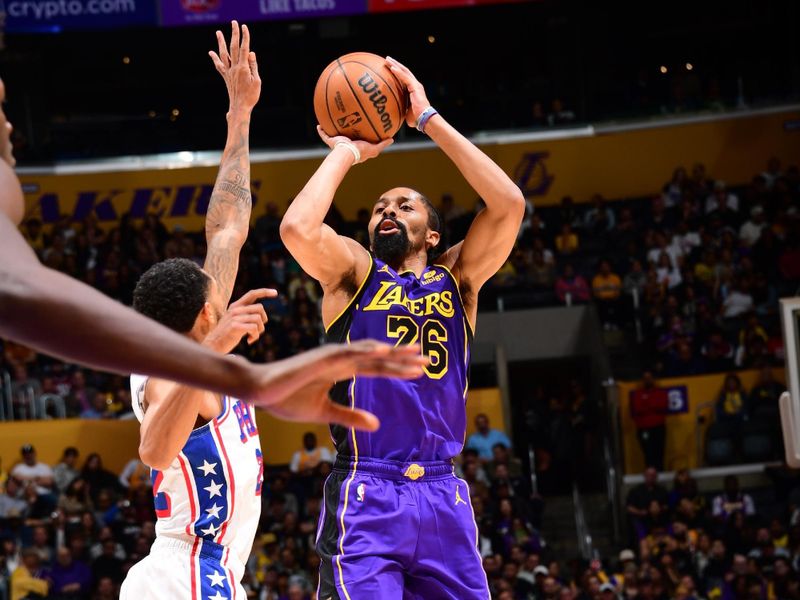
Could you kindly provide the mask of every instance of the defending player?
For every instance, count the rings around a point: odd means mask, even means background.
[[[406,121],[424,132],[445,152],[486,204],[464,239],[432,263],[428,257],[440,241],[441,221],[431,203],[416,190],[403,187],[387,190],[375,204],[370,224],[371,253],[351,239],[341,236],[323,223],[336,191],[352,165],[376,156],[391,142],[373,144],[320,134],[332,150],[290,207],[281,225],[282,240],[299,263],[325,289],[321,313],[330,339],[351,342],[371,336],[397,345],[419,343],[431,362],[420,379],[402,382],[359,378],[337,386],[338,402],[374,412],[383,421],[381,430],[371,433],[332,427],[339,456],[325,487],[325,503],[316,546],[321,557],[319,598],[369,599],[449,598],[463,600],[490,596],[477,548],[477,532],[466,483],[453,475],[452,458],[462,450],[466,427],[465,404],[468,380],[469,348],[477,312],[477,292],[505,261],[513,246],[526,205],[520,191],[502,170],[430,107],[423,87],[406,67],[390,58],[387,65],[410,92],[411,107]]]
[[[221,599],[247,598],[240,583],[259,520],[263,463],[253,408],[243,401],[160,379],[131,375],[133,410],[141,422],[140,457],[152,469],[158,535],[149,555],[131,569],[121,590],[122,600],[167,599]],[[252,290],[225,310],[235,281],[240,251],[247,237],[251,208],[248,138],[250,114],[259,97],[260,85],[255,58],[249,51],[249,32],[244,26],[240,45],[238,25],[234,21],[230,51],[218,31],[219,55],[212,53],[213,61],[227,83],[230,101],[228,138],[208,210],[206,229],[208,252],[203,270],[189,260],[172,259],[156,264],[141,277],[134,292],[135,310],[220,353],[229,353],[245,335],[251,343],[263,332],[267,317],[257,300],[275,293],[271,290]],[[286,401],[269,406],[280,417],[315,421],[331,415],[328,394],[331,382],[360,373],[389,373],[404,377],[419,376],[422,362],[411,352],[397,353],[368,340],[346,357],[341,348],[324,347],[276,364],[273,384],[285,394]],[[333,415],[333,420],[373,429],[378,424],[371,415],[349,411]]]

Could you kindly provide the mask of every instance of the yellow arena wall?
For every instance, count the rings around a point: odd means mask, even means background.
[[[634,129],[608,132],[590,130],[583,136],[532,142],[515,142],[511,135],[489,144],[479,144],[518,184],[537,205],[556,205],[565,194],[582,203],[598,192],[610,199],[648,195],[658,191],[678,165],[690,166],[697,162],[705,163],[709,176],[734,184],[745,183],[773,156],[792,163],[800,153],[800,135],[786,124],[800,120],[800,110],[763,114],[730,116],[683,124],[637,124]],[[72,174],[22,173],[28,215],[52,224],[61,214],[81,220],[94,211],[103,225],[114,227],[122,215],[129,212],[135,219],[151,213],[160,215],[169,228],[179,224],[190,230],[200,230],[217,171],[217,166]],[[352,169],[336,196],[336,205],[346,218],[353,218],[359,208],[371,206],[383,191],[398,185],[413,186],[437,203],[443,193],[452,193],[458,203],[472,208],[477,196],[444,154],[430,144],[398,145],[394,151]],[[263,214],[265,202],[276,202],[282,211],[313,173],[321,160],[320,156],[299,159],[253,160],[254,219]]]
[[[92,452],[98,452],[103,459],[104,467],[113,472],[119,473],[128,461],[137,456],[139,436],[139,423],[135,420],[113,421],[97,420],[67,419],[66,420],[26,421],[0,423],[0,457],[2,469],[7,472],[20,460],[20,447],[31,442],[36,447],[39,460],[53,466],[59,461],[65,447],[74,446],[80,450],[79,465]],[[315,432],[320,444],[333,448],[328,427],[324,425],[312,425],[280,421],[262,411],[257,411],[257,419],[265,462],[271,465],[289,464],[293,453],[301,447],[303,434],[308,431]],[[504,421],[499,390],[493,388],[470,390],[467,404],[467,434],[474,432],[474,416],[482,412],[488,415],[493,427],[501,428]]]
[[[665,388],[676,386],[686,386],[689,411],[668,416],[666,420],[666,429],[665,470],[690,469],[699,467],[698,459],[704,447],[705,433],[708,426],[713,422],[714,406],[727,373],[688,377],[659,379],[656,383],[658,387]],[[625,474],[641,473],[645,467],[643,455],[636,434],[636,429],[630,414],[630,392],[640,386],[640,382],[618,382],[620,421],[621,426]],[[758,370],[737,371],[742,382],[743,388],[749,391],[757,381]],[[785,381],[785,370],[776,368],[773,372],[776,381]],[[698,413],[705,418],[703,424],[697,425]]]

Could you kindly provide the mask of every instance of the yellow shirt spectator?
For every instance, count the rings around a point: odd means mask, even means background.
[[[594,296],[601,300],[614,300],[620,297],[622,288],[622,282],[618,275],[611,273],[605,274],[599,273],[592,279],[592,288]]]

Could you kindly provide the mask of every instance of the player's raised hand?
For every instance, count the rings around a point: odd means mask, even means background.
[[[230,105],[229,112],[235,112],[241,110],[250,112],[259,100],[261,88],[261,82],[255,53],[250,50],[250,34],[247,26],[242,24],[241,31],[237,21],[231,21],[232,31],[230,44],[226,45],[225,37],[221,31],[216,32],[218,44],[218,52],[208,51],[216,69],[222,76],[225,81],[229,96]]]
[[[274,298],[279,294],[273,289],[262,288],[249,291],[236,301],[231,304],[216,326],[204,339],[203,344],[221,353],[226,354],[233,350],[246,335],[249,344],[253,344],[264,332],[268,317],[263,306],[259,301],[265,298]]]
[[[264,382],[245,397],[254,404],[285,420],[326,423],[336,423],[344,426],[373,431],[380,425],[374,415],[357,409],[351,409],[334,403],[329,396],[330,389],[336,381],[347,380],[354,376],[391,377],[406,379],[414,379],[423,375],[423,368],[430,362],[421,353],[418,345],[396,347],[370,340],[362,340],[351,344],[329,344],[276,363],[262,366]]]
[[[392,377],[404,379],[412,379],[420,377],[423,373],[423,367],[429,364],[429,359],[421,354],[419,345],[409,345],[393,346],[373,340],[361,340],[345,345],[327,345],[320,348],[321,355],[315,368],[315,373],[317,377],[330,383],[349,379],[356,375],[370,377]]]
[[[410,107],[406,115],[406,122],[411,127],[416,127],[417,120],[422,112],[430,106],[423,85],[420,83],[409,69],[393,58],[386,56],[386,64],[397,78],[406,88],[409,94]]]
[[[310,381],[288,395],[287,399],[271,403],[264,408],[283,420],[336,424],[361,430],[374,431],[379,427],[379,420],[371,413],[358,409],[353,409],[333,402],[329,395],[333,382],[349,379],[356,375],[390,377],[409,379],[420,377],[423,373],[423,367],[429,363],[428,359],[420,354],[419,345],[394,347],[370,340],[363,340],[347,345],[327,345],[295,358],[299,360],[309,360],[307,367]]]
[[[394,139],[390,138],[377,143],[373,143],[361,140],[352,140],[344,136],[330,136],[326,134],[322,127],[318,125],[317,130],[322,141],[332,149],[339,143],[344,142],[351,144],[357,148],[360,154],[361,160],[358,162],[361,163],[371,158],[375,158],[386,148],[393,143]]]

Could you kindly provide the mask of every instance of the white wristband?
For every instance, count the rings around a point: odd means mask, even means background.
[[[354,157],[354,163],[352,164],[357,164],[361,162],[361,157],[360,152],[356,146],[352,143],[348,141],[340,141],[335,144],[334,148],[335,147],[343,146],[351,151]]]

